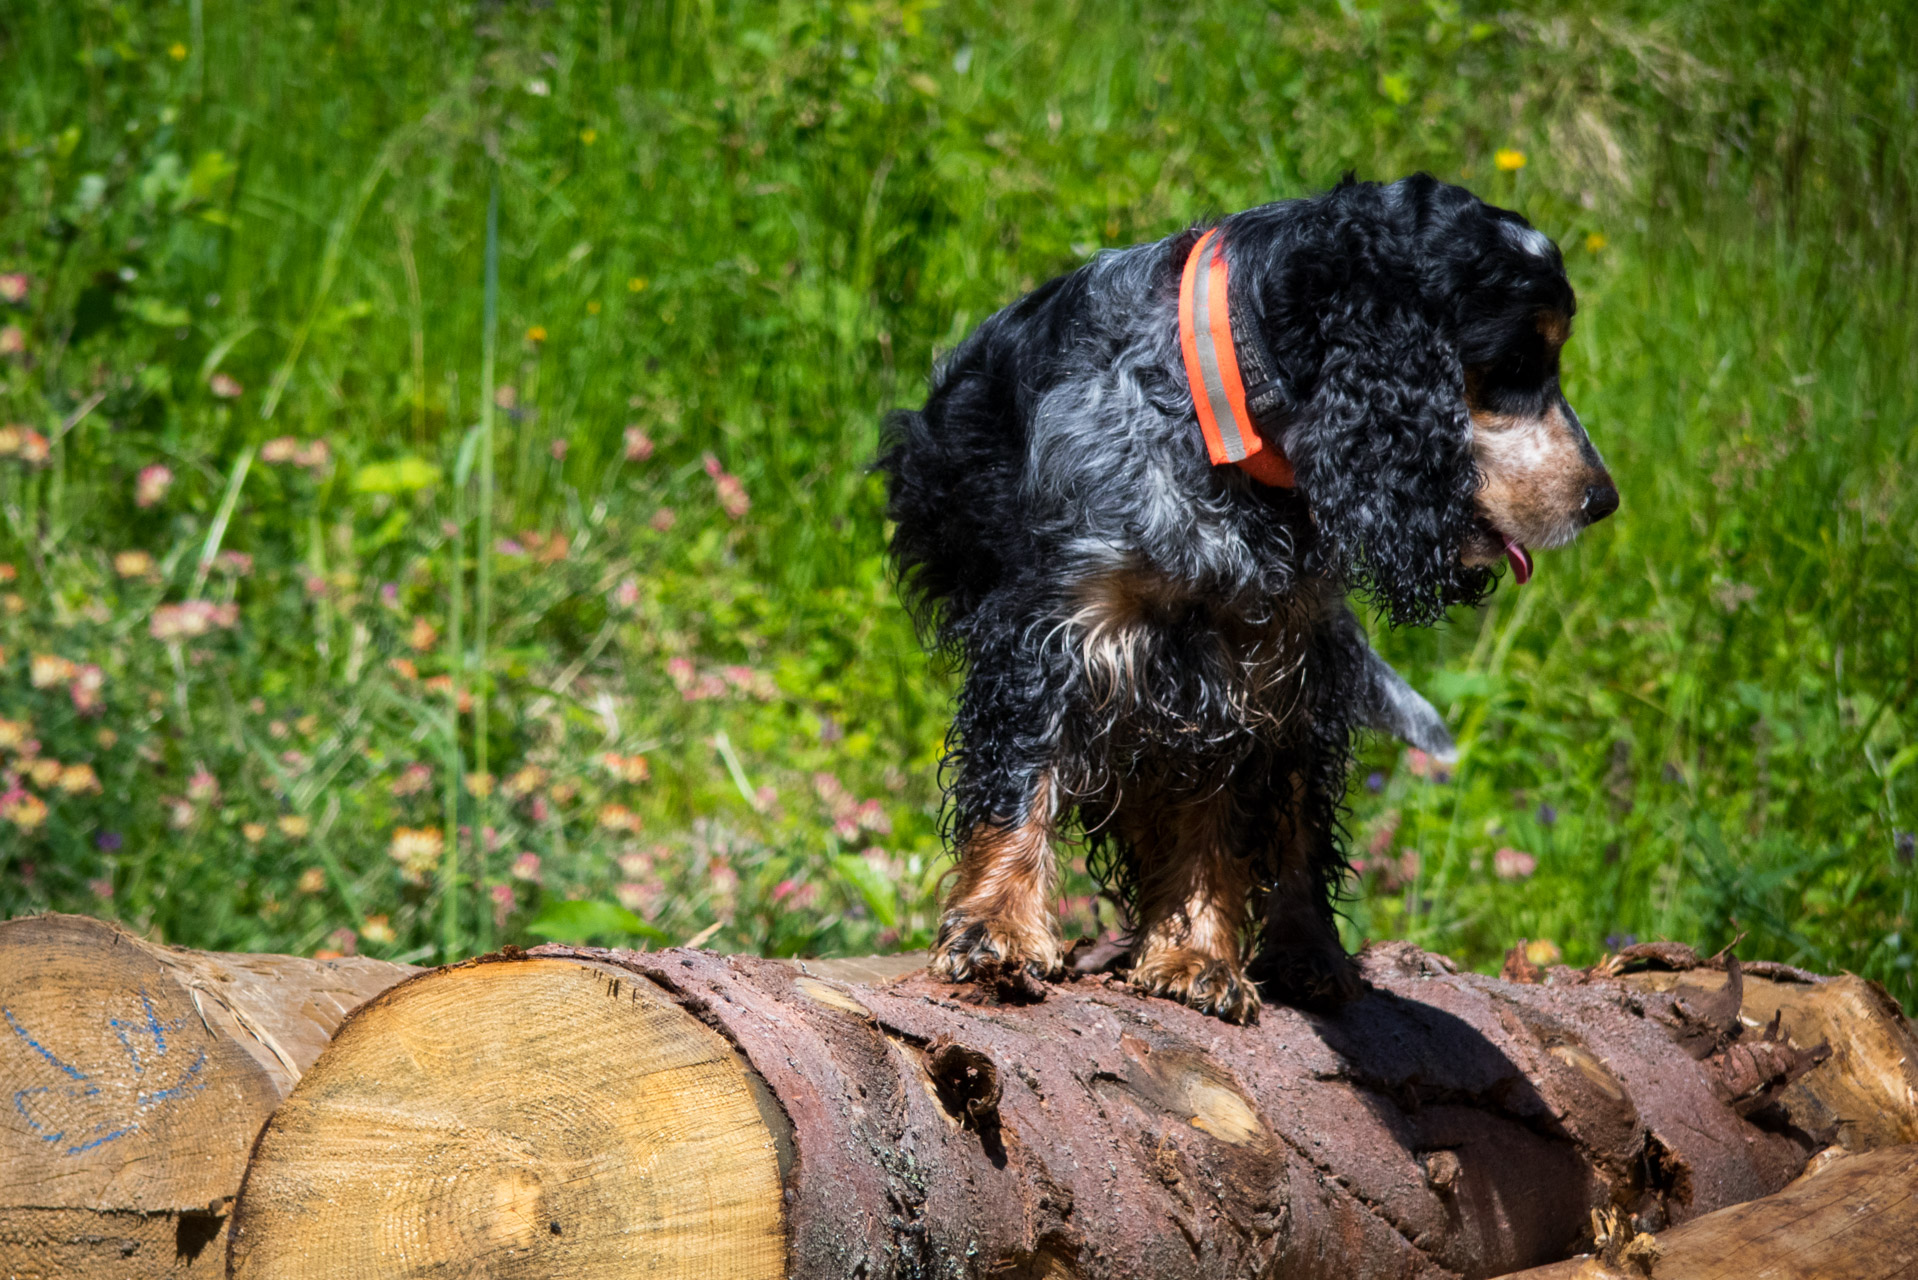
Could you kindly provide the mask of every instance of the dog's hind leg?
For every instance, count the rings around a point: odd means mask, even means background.
[[[1235,849],[1231,796],[1226,790],[1158,812],[1135,827],[1129,835],[1137,868],[1139,928],[1135,936],[1135,961],[1129,980],[1148,993],[1176,998],[1200,1010],[1239,1023],[1256,1021],[1261,999],[1242,969],[1242,951],[1253,879],[1251,864]]]
[[[1058,868],[1052,845],[1057,803],[1051,778],[1042,771],[1033,784],[1023,812],[1004,822],[981,822],[963,839],[955,884],[948,898],[930,965],[933,975],[954,982],[1013,975],[1021,969],[1037,977],[1054,977],[1062,968],[1063,950],[1051,907],[1058,888]]]

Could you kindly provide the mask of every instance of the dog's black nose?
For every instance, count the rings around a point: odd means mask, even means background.
[[[1608,476],[1601,483],[1587,486],[1581,515],[1585,524],[1590,525],[1614,513],[1619,507],[1620,497],[1617,489]]]

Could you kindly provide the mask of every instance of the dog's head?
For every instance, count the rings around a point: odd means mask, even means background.
[[[1489,206],[1468,192],[1421,175],[1387,186],[1350,182],[1306,204],[1305,217],[1249,217],[1245,235],[1232,228],[1226,239],[1234,270],[1253,277],[1261,329],[1301,401],[1282,441],[1319,530],[1324,566],[1371,593],[1397,622],[1433,622],[1449,605],[1480,600],[1492,586],[1492,564],[1509,557],[1521,582],[1531,573],[1530,549],[1557,547],[1618,507],[1617,488],[1559,386],[1559,353],[1571,330],[1575,302],[1557,246],[1517,214]],[[1301,367],[1292,353],[1316,353],[1316,368]]]

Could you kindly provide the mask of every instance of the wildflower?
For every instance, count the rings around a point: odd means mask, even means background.
[[[263,463],[277,465],[291,462],[299,450],[300,442],[291,436],[282,436],[269,440],[261,446],[258,456]]]
[[[303,587],[309,597],[317,600],[325,598],[329,592],[329,584],[323,576],[314,574],[303,577]]]
[[[661,506],[653,515],[649,521],[650,526],[655,530],[662,533],[670,531],[676,523],[676,515],[672,508]]]
[[[695,680],[695,668],[692,661],[682,656],[676,656],[669,659],[666,664],[666,674],[675,687],[683,692],[691,688]]]
[[[219,801],[220,789],[217,779],[202,765],[196,765],[195,772],[189,779],[186,790],[187,798],[195,804],[214,804]]]
[[[529,851],[519,853],[512,865],[510,873],[514,879],[530,883],[537,884],[541,882],[541,861],[538,855]]]
[[[564,462],[569,450],[569,442],[564,439],[555,439],[549,443],[549,453],[555,461]]]
[[[290,839],[303,839],[310,832],[310,822],[305,816],[297,814],[288,814],[280,817],[276,824],[281,834]]]
[[[569,804],[578,794],[578,785],[575,781],[565,780],[556,783],[551,787],[549,793],[553,802],[560,805]]]
[[[811,905],[818,893],[815,886],[790,879],[777,883],[770,894],[775,904],[786,904],[790,909],[802,910]]]
[[[256,844],[264,840],[267,833],[267,828],[264,823],[250,822],[242,825],[242,835],[250,843]]]
[[[586,127],[581,130],[579,136],[580,140],[584,145],[589,146],[593,145],[596,141],[598,136],[596,130],[591,127]]]
[[[444,835],[439,829],[430,827],[416,828],[401,827],[394,831],[389,847],[389,857],[399,865],[404,875],[416,882],[439,865],[444,852]]]
[[[362,939],[378,944],[392,944],[396,939],[396,935],[390,925],[388,916],[382,914],[366,917],[359,932]]]
[[[1525,958],[1532,964],[1541,967],[1561,962],[1563,958],[1561,950],[1555,942],[1549,939],[1541,938],[1523,942]]]
[[[103,728],[96,735],[97,745],[104,750],[110,750],[118,743],[118,734],[111,729]]]
[[[17,454],[23,462],[33,465],[43,464],[49,459],[51,450],[47,438],[38,431],[26,429],[21,432]]]
[[[630,278],[627,283],[628,291],[634,293],[638,293],[644,291],[648,286],[647,278],[635,276]]]
[[[1607,247],[1608,239],[1603,233],[1595,231],[1585,235],[1583,243],[1587,252],[1595,254]]]
[[[224,399],[234,399],[243,394],[244,388],[236,379],[223,372],[216,372],[209,379],[209,389],[214,396]]]
[[[58,782],[65,767],[58,761],[51,758],[40,758],[32,761],[26,768],[27,775],[38,788],[45,789],[50,788]]]
[[[632,784],[637,784],[648,780],[650,776],[648,764],[644,755],[623,755],[609,751],[601,756],[601,765],[617,779]]]
[[[136,478],[135,495],[136,506],[144,509],[153,506],[163,499],[175,477],[169,467],[159,464],[153,464],[141,469]]]
[[[727,665],[721,673],[726,682],[738,691],[762,701],[772,701],[777,695],[777,688],[769,674],[741,665]]]
[[[547,331],[543,325],[532,325],[525,331],[526,340],[533,343],[543,343],[548,337]]]
[[[102,789],[100,781],[93,767],[85,762],[67,766],[60,770],[57,782],[59,789],[68,794],[99,793]]]
[[[153,575],[156,567],[154,559],[150,553],[142,550],[131,550],[115,553],[112,561],[116,574],[124,579],[145,578]]]
[[[381,604],[390,610],[397,610],[400,604],[398,583],[388,582],[381,585],[378,593]]]
[[[1495,152],[1494,161],[1496,168],[1503,172],[1514,172],[1524,167],[1527,162],[1526,152],[1511,148],[1501,148]]]
[[[27,429],[17,424],[7,424],[0,427],[0,456],[17,456],[20,452],[24,435]]]
[[[530,799],[527,807],[530,818],[536,823],[546,823],[551,815],[551,809],[545,797],[536,795]]]
[[[496,929],[503,929],[512,912],[516,909],[517,904],[512,886],[505,884],[495,884],[489,891],[493,904],[493,918]]]
[[[174,830],[184,830],[190,827],[198,816],[194,807],[182,797],[162,797],[161,802],[168,814],[168,825]]]
[[[641,596],[639,585],[635,577],[629,576],[621,580],[611,597],[616,607],[625,610],[636,608],[640,602]]]
[[[1554,806],[1546,802],[1541,802],[1536,811],[1536,820],[1543,826],[1549,828],[1555,825],[1558,818],[1558,812]]]
[[[254,560],[250,554],[231,550],[225,550],[218,553],[214,562],[214,568],[225,575],[238,578],[251,576],[254,568]]]
[[[657,884],[645,884],[634,882],[624,882],[615,887],[615,896],[621,905],[649,919],[657,913],[664,890]]]
[[[1448,782],[1450,775],[1449,771],[1425,752],[1416,748],[1409,748],[1405,755],[1406,768],[1416,778],[1427,779],[1440,783]]]
[[[852,815],[852,820],[859,830],[879,835],[890,835],[892,830],[889,818],[878,799],[862,801]]]
[[[1502,847],[1494,853],[1494,870],[1498,877],[1510,881],[1524,881],[1536,872],[1537,860],[1532,854],[1507,847]]]
[[[442,674],[429,678],[421,683],[424,690],[437,696],[443,696],[453,693],[453,682],[451,676]],[[473,704],[470,690],[459,689],[456,703],[457,711],[463,714],[471,711]]]
[[[428,789],[432,783],[432,772],[426,765],[419,763],[408,764],[391,785],[391,794],[397,798],[403,798],[418,794]]]
[[[482,799],[491,795],[494,788],[494,776],[489,772],[470,772],[465,775],[464,782],[467,790],[471,795]]]
[[[529,795],[536,791],[546,783],[548,775],[546,770],[536,765],[526,765],[507,777],[502,785],[502,791],[508,798],[519,799]]]
[[[43,824],[48,814],[47,805],[37,797],[17,786],[0,795],[0,816],[24,831],[33,831]]]
[[[175,42],[169,46],[168,55],[173,61],[184,61],[188,54],[188,48],[184,43]]]
[[[0,301],[16,305],[24,301],[29,293],[30,283],[29,277],[23,273],[16,272],[0,274]]]
[[[654,443],[644,430],[636,425],[628,425],[624,431],[624,457],[627,462],[642,462],[650,459],[655,449]]]
[[[0,718],[0,750],[18,750],[29,738],[32,726],[30,722]]]
[[[317,472],[324,469],[330,461],[330,447],[324,439],[316,439],[297,446],[292,455],[291,460],[294,465]]]
[[[709,453],[704,457],[704,469],[714,482],[716,496],[723,511],[734,520],[742,518],[750,508],[750,500],[741,481],[723,468],[715,456]]]
[[[79,665],[61,655],[33,654],[30,661],[30,683],[34,689],[44,689],[70,681],[78,674]]]
[[[238,606],[231,603],[219,604],[198,600],[156,607],[148,628],[154,639],[171,642],[203,636],[218,628],[231,630],[238,622]]]
[[[105,877],[88,880],[88,888],[94,895],[104,901],[109,901],[113,898],[114,889],[112,879]]]
[[[637,833],[642,825],[639,815],[626,806],[618,804],[608,804],[601,807],[598,814],[598,824],[607,830]]]
[[[429,651],[437,645],[439,638],[438,630],[424,616],[415,619],[409,630],[407,640],[410,647],[419,652]]]
[[[629,880],[643,880],[653,875],[655,864],[652,852],[633,849],[619,855],[616,861],[622,875]],[[655,846],[661,852],[665,851],[665,846]]]
[[[95,838],[95,847],[101,851],[110,853],[119,851],[123,846],[123,837],[119,832],[108,830],[99,833]]]
[[[17,568],[10,563],[0,562],[0,583],[9,583],[15,581],[18,576]]]
[[[529,95],[542,98],[549,96],[551,91],[549,83],[544,78],[534,78],[527,81],[524,88]]]
[[[389,660],[387,665],[392,671],[403,679],[412,680],[418,680],[418,672],[416,664],[408,658],[396,657]]]
[[[713,865],[710,870],[709,877],[715,896],[723,900],[730,900],[736,894],[739,882],[738,874],[727,864],[720,862]]]
[[[510,412],[517,406],[517,392],[515,387],[510,384],[497,387],[494,394],[494,401],[497,408]]]
[[[321,892],[325,886],[325,874],[319,867],[310,867],[303,871],[297,883],[297,890],[304,894],[315,894]]]
[[[328,946],[315,951],[314,958],[324,960],[339,959],[357,954],[358,936],[353,929],[342,927],[329,934],[327,938]]]
[[[25,350],[25,333],[18,325],[7,325],[0,328],[0,356],[17,355]]]

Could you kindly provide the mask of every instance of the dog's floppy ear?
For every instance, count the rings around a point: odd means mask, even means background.
[[[1477,483],[1463,373],[1456,351],[1419,307],[1415,290],[1391,289],[1375,278],[1348,281],[1323,313],[1322,359],[1313,392],[1285,434],[1284,445],[1319,531],[1320,570],[1341,577],[1379,603],[1395,625],[1432,623],[1452,604],[1478,602],[1494,582],[1490,569],[1465,567],[1459,560],[1461,542],[1473,521]]]

